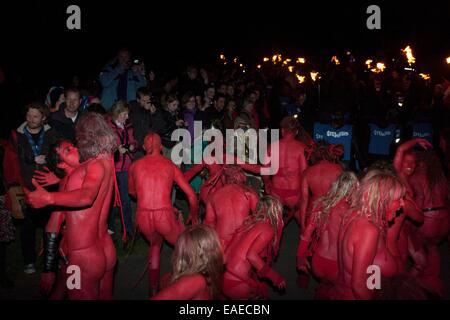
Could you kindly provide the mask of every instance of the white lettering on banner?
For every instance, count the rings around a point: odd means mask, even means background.
[[[384,137],[386,136],[390,136],[393,134],[389,131],[382,131],[374,130],[374,136],[380,136]]]
[[[349,132],[339,132],[339,133],[331,131],[327,131],[327,136],[330,137],[330,136],[336,138],[345,137],[350,135]]]

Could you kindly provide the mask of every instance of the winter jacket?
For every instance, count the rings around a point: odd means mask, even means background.
[[[138,144],[134,137],[133,127],[130,123],[126,124],[124,128],[120,128],[115,122],[110,119],[108,122],[115,132],[117,136],[117,140],[119,145],[124,145],[122,146],[128,147],[133,144],[135,150],[122,154],[117,150],[114,155],[115,167],[116,172],[127,172],[132,163],[133,159],[133,153],[137,151]]]
[[[107,64],[100,74],[99,79],[103,89],[102,92],[101,102],[103,107],[107,110],[109,110],[117,99],[117,88],[119,83],[119,79],[122,72],[121,65]],[[127,71],[127,102],[129,102],[136,99],[136,93],[139,88],[147,85],[147,81],[143,75],[136,75],[131,69]]]

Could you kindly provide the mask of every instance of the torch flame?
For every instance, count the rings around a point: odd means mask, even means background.
[[[225,60],[225,58],[224,54],[220,54],[220,58],[221,60]]]
[[[315,81],[317,80],[317,77],[319,73],[317,72],[311,71],[310,74],[312,80]]]
[[[338,56],[333,56],[331,60],[331,61],[335,63],[335,65],[339,65],[340,63],[340,62],[337,57]]]
[[[304,64],[306,62],[305,58],[299,57],[296,62],[296,63],[300,64]]]
[[[371,63],[374,61],[370,59],[369,59],[367,60],[366,60],[365,64],[366,64],[369,69],[370,69],[371,65]]]
[[[259,63],[257,66],[257,69],[261,69],[261,65]]]
[[[404,49],[402,49],[402,52],[404,52],[406,56],[408,63],[411,66],[414,62],[415,64],[415,57],[413,55],[411,47],[409,45]]]
[[[428,74],[420,73],[419,76],[420,76],[425,80],[430,80],[430,75]]]
[[[450,64],[450,56],[446,58],[447,65],[448,64]]]
[[[264,57],[263,60],[263,62],[266,62],[270,60],[268,57]]]
[[[288,66],[289,73],[290,71],[292,73],[294,69],[294,67],[292,66]]]
[[[378,62],[376,65],[376,68],[379,70],[381,71],[379,72],[383,72],[385,68],[385,64],[381,62]]]
[[[304,82],[305,80],[305,76],[302,76],[297,73],[296,75],[297,79],[300,84]]]

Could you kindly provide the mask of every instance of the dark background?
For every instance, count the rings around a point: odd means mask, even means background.
[[[227,57],[238,56],[245,63],[258,63],[264,56],[279,52],[293,56],[302,55],[320,65],[334,55],[342,55],[349,49],[360,62],[370,57],[385,58],[400,55],[400,49],[411,44],[417,59],[417,67],[426,72],[443,75],[450,69],[444,62],[444,58],[450,55],[450,1],[414,1],[367,2],[329,1],[185,1],[181,2],[131,1],[72,1],[3,1],[0,5],[0,63],[10,81],[26,83],[27,91],[46,92],[51,85],[64,85],[75,75],[95,78],[107,61],[113,57],[117,48],[123,46],[131,47],[139,58],[145,59],[147,68],[154,68],[158,71],[179,71],[180,66],[190,62],[204,64],[216,61],[219,54],[223,52]],[[81,30],[67,30],[66,25],[66,7],[72,3],[81,7]],[[381,30],[368,30],[366,26],[367,6],[375,3],[381,7]]]

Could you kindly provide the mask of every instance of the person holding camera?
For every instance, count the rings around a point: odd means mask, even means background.
[[[132,125],[127,121],[129,116],[129,106],[124,100],[119,100],[111,107],[111,117],[110,124],[117,135],[118,143],[118,148],[114,155],[116,176],[119,188],[120,198],[122,206],[124,222],[127,234],[131,235],[133,231],[133,223],[131,203],[128,193],[128,171],[133,159],[133,155],[137,149],[137,142],[135,139]],[[110,234],[115,231],[115,225],[116,209],[112,206],[110,214],[109,225]]]
[[[129,49],[120,49],[116,57],[104,67],[99,77],[100,83],[103,89],[101,100],[102,105],[108,110],[111,108],[115,101],[122,100],[129,102],[136,99],[136,93],[138,88],[143,87],[147,85],[147,81],[145,77],[145,67],[142,61],[137,60],[131,61],[131,53]]]

